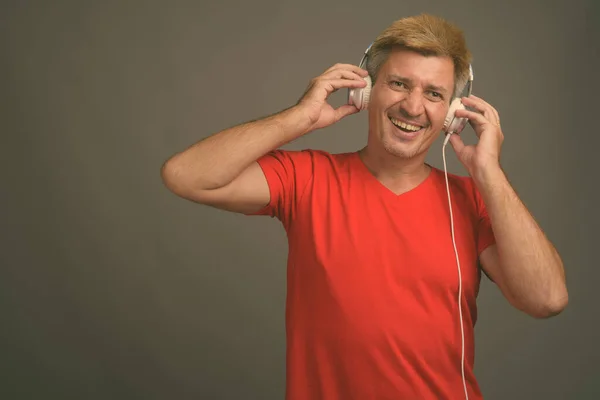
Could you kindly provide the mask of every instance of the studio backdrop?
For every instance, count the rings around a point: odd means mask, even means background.
[[[168,191],[161,182],[160,167],[169,156],[224,128],[280,111],[296,102],[312,79],[336,62],[357,63],[375,36],[395,19],[424,12],[445,17],[463,29],[474,58],[474,93],[498,108],[506,135],[501,162],[512,184],[564,258],[571,303],[560,316],[537,321],[512,308],[488,279],[483,277],[476,330],[476,373],[486,399],[600,399],[599,299],[598,226],[598,141],[599,2],[591,1],[315,1],[237,0],[217,2],[167,1],[58,2],[6,1],[0,7],[2,163],[0,281],[0,395],[1,399],[283,399],[285,383],[285,313],[287,243],[284,230],[275,218],[234,215],[182,200]],[[363,112],[285,146],[290,149],[317,148],[332,152],[354,151],[366,144],[366,116]],[[428,154],[428,162],[442,169],[441,138]],[[466,175],[451,148],[447,148],[449,172]],[[345,93],[335,93],[331,102],[342,105]],[[467,142],[475,141],[471,127],[462,134]]]

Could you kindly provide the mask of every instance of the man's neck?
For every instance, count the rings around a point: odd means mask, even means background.
[[[390,190],[398,195],[411,190],[423,182],[429,175],[431,171],[431,167],[426,163],[422,157],[416,157],[413,159],[403,159],[392,155],[386,152],[382,154],[372,151],[368,146],[358,151],[359,157],[371,174]]]

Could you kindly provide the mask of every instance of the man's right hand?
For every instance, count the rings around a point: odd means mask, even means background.
[[[327,101],[328,97],[334,92],[342,88],[362,88],[366,86],[366,81],[364,80],[368,75],[367,71],[354,65],[348,64],[335,64],[319,76],[311,80],[309,85],[306,91],[298,102],[297,106],[301,108],[309,119],[311,123],[311,131],[329,126],[337,122],[343,118],[359,111],[359,109],[353,105],[345,104],[337,108],[333,108]]]

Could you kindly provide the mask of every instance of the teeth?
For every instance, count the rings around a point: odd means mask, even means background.
[[[404,123],[404,122],[397,120],[393,118],[390,118],[391,122],[395,125],[403,129],[413,131],[417,131],[421,129],[421,127]]]

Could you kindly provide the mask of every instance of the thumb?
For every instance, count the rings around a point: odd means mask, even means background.
[[[449,141],[453,148],[456,153],[459,154],[462,152],[465,146],[463,141],[461,137],[457,134],[451,134]]]
[[[352,114],[356,113],[361,110],[358,109],[358,108],[353,105],[347,104],[341,106],[335,110],[335,117],[338,121],[343,118]]]

